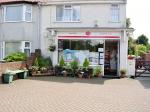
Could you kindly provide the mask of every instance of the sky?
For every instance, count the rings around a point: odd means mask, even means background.
[[[126,0],[128,1],[127,4],[127,17],[131,19],[131,28],[132,26],[135,30],[133,35],[135,39],[136,38],[140,35],[142,34],[146,35],[149,39],[150,42],[150,0]]]

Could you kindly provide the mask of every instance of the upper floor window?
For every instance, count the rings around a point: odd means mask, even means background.
[[[27,21],[31,21],[32,19],[32,6],[28,5],[7,5],[9,6],[5,6],[4,11],[4,21],[7,22],[14,22]]]
[[[115,4],[112,4],[111,7],[111,22],[119,22],[120,16],[120,12],[119,5]]]
[[[68,22],[79,21],[80,21],[80,6],[74,5],[58,5],[56,8],[56,21]]]

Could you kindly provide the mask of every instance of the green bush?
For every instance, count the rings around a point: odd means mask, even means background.
[[[59,66],[62,67],[66,66],[66,64],[62,55],[61,58],[59,62]]]
[[[88,68],[89,66],[89,61],[86,57],[83,64],[84,69],[85,68]]]
[[[6,60],[8,62],[23,61],[25,61],[27,59],[27,55],[26,54],[21,52],[16,52],[18,53],[13,53],[4,58],[4,60]]]
[[[98,76],[97,75],[102,73],[102,67],[97,66],[94,70],[94,76]]]
[[[40,68],[44,67],[48,67],[52,66],[52,62],[50,58],[45,58],[41,56],[40,56],[36,58],[34,64],[34,66],[38,66]]]
[[[71,68],[75,70],[76,69],[78,69],[79,64],[77,60],[78,59],[75,59],[71,62],[70,63]]]

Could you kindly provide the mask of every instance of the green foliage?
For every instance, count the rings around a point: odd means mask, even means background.
[[[137,45],[136,48],[136,54],[137,56],[141,56],[147,52],[147,50],[146,46],[142,45]]]
[[[66,64],[62,55],[59,62],[59,66],[62,67],[64,67]]]
[[[127,18],[126,21],[126,27],[129,28],[130,28],[131,24],[130,18]]]
[[[120,74],[126,74],[127,72],[127,70],[125,69],[121,69],[120,72]]]
[[[136,43],[139,44],[147,45],[148,43],[148,38],[143,34],[137,38]]]
[[[89,61],[86,57],[83,64],[83,67],[88,68],[89,66]]]
[[[75,70],[76,69],[78,69],[79,64],[77,60],[78,59],[75,59],[71,62],[70,63],[71,68]]]
[[[4,60],[6,60],[8,62],[21,61],[25,61],[27,59],[27,55],[26,54],[21,52],[16,52],[18,53],[13,53],[4,58]]]
[[[98,75],[98,74],[102,73],[102,67],[98,66],[94,69],[94,75]]]
[[[36,58],[34,64],[34,66],[38,66],[40,68],[44,67],[48,67],[52,66],[52,62],[50,58],[45,58],[41,56],[40,56]]]

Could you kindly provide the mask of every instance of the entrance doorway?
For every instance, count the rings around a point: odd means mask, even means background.
[[[114,40],[111,40],[107,41],[106,39],[105,44],[105,53],[104,68],[104,75],[107,76],[118,76],[118,41]]]

